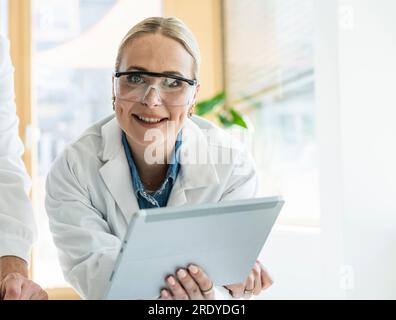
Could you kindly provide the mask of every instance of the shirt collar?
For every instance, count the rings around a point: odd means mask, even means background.
[[[208,121],[200,117],[193,115],[191,119],[187,118],[182,131],[183,142],[180,147],[180,156],[179,160],[180,172],[178,173],[179,187],[184,190],[200,188],[219,183],[219,179],[215,163],[215,159],[212,159],[212,149],[224,148],[221,146],[224,140],[222,137],[225,133],[220,130],[216,130],[217,137],[215,141],[208,141],[207,137],[204,133],[205,129],[215,129],[208,125]],[[115,165],[120,154],[126,154],[123,145],[121,137],[122,131],[114,114],[98,122],[92,129],[92,134],[101,138],[102,142],[102,146],[98,152],[99,159],[104,162],[110,162],[110,166]],[[196,152],[199,147],[199,154],[208,155],[209,162],[205,162],[191,163],[188,156]],[[116,169],[112,167],[112,172]]]
[[[143,193],[145,190],[144,186],[140,178],[137,168],[133,159],[132,153],[127,140],[126,135],[124,131],[122,131],[122,142],[130,169],[131,170],[132,180],[133,186],[136,194],[139,192]],[[178,173],[180,157],[180,148],[182,141],[182,131],[180,130],[176,140],[175,147],[172,153],[171,158],[170,164],[169,164],[166,176],[164,180],[164,185],[170,178],[175,181]],[[163,188],[161,186],[159,189]]]

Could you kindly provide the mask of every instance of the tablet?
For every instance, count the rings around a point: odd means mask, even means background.
[[[193,263],[203,268],[213,282],[215,286],[220,286],[244,282],[260,253],[282,207],[284,202],[281,197],[261,198],[177,207],[168,207],[140,210],[133,215],[109,281],[104,299],[155,299],[159,297],[160,291],[165,285],[165,279],[167,275],[175,273],[177,269]]]

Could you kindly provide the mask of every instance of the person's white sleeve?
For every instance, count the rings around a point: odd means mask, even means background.
[[[23,153],[23,146],[18,134],[18,121],[14,99],[13,69],[9,53],[9,45],[8,40],[0,35],[0,256],[17,256],[27,261],[29,261],[31,247],[36,237],[36,227],[34,221],[33,210],[30,203],[28,195],[30,185],[30,181],[21,157]]]
[[[78,292],[84,299],[102,299],[112,270],[121,246],[121,242],[119,238],[112,234],[109,226],[103,217],[102,213],[92,206],[87,186],[75,175],[73,166],[68,159],[67,150],[55,161],[47,177],[46,190],[46,206],[50,227],[58,253],[60,262],[65,278]]]
[[[230,177],[229,177],[227,185],[223,194],[220,201],[224,201],[237,200],[248,199],[256,197],[258,190],[258,179],[256,171],[256,165],[254,160],[250,152],[246,148],[242,147],[235,152],[234,159],[234,167]]]

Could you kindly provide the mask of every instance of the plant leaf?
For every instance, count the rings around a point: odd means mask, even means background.
[[[225,116],[221,114],[218,114],[217,116],[219,120],[222,124],[225,128],[229,127],[233,125],[233,122],[231,121]]]
[[[220,93],[213,97],[207,100],[202,101],[196,104],[195,111],[197,115],[201,116],[209,112],[215,107],[220,104],[224,104],[225,94],[224,92],[220,92]]]
[[[247,127],[248,127],[241,114],[234,109],[230,109],[230,112],[232,116],[232,123],[240,126],[247,129]]]

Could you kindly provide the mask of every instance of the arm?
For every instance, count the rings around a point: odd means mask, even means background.
[[[4,257],[0,257],[0,281],[2,280],[8,275],[12,273],[18,273],[27,278],[28,276],[28,266],[26,261],[18,257],[12,256],[2,256]]]
[[[120,249],[121,243],[120,239],[112,234],[109,226],[99,211],[91,204],[89,191],[84,181],[79,180],[78,170],[73,167],[73,163],[68,156],[68,148],[54,163],[48,175],[46,187],[47,191],[46,206],[50,227],[59,257],[65,278],[79,293],[85,299],[101,299],[107,287],[109,277]]]
[[[30,250],[36,234],[32,208],[28,196],[30,182],[23,163],[21,159],[23,152],[23,146],[18,135],[18,120],[15,107],[13,88],[13,70],[8,50],[9,46],[5,38],[0,38],[0,240],[0,256],[13,255],[20,257],[26,261],[29,261]]]
[[[0,258],[0,300],[48,300],[48,295],[39,285],[28,279],[28,267],[26,261],[18,257],[12,256],[4,256]]]
[[[18,120],[14,101],[13,70],[9,53],[9,45],[7,40],[0,36],[0,299],[46,299],[47,295],[40,287],[28,279],[28,264],[31,247],[34,240],[36,231],[33,216],[33,212],[28,198],[29,184],[29,179],[22,161],[23,146],[18,135]]]

